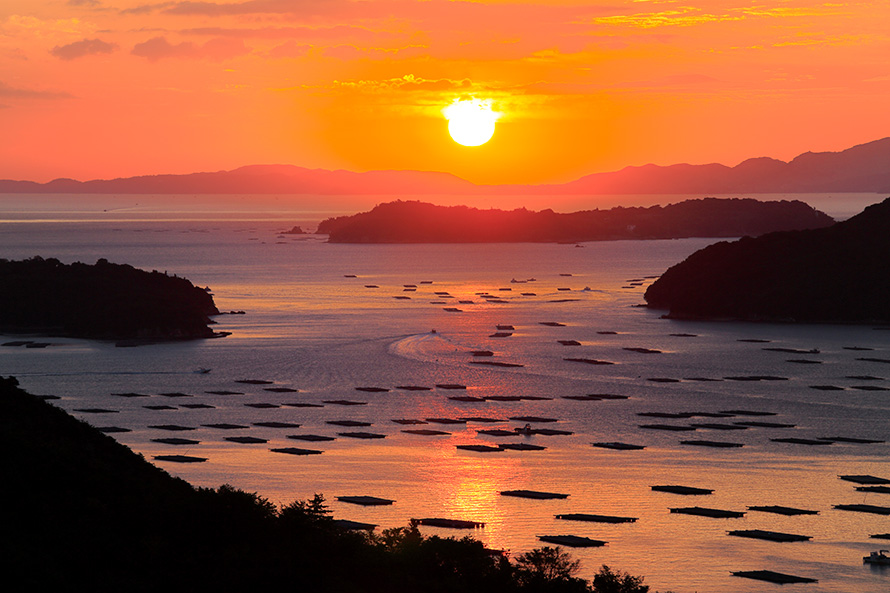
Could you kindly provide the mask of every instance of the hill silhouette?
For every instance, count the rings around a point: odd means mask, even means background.
[[[323,220],[317,232],[329,234],[329,241],[345,243],[574,242],[599,240],[680,238],[685,237],[732,237],[761,234],[778,230],[814,228],[830,225],[834,220],[800,201],[781,201],[763,202],[751,199],[725,199],[707,198],[680,202],[674,205],[585,211],[564,214],[546,210],[537,212],[524,209],[506,211],[494,209],[484,210],[462,206],[444,207],[416,201],[398,201],[379,205],[369,212]]]
[[[848,323],[890,323],[890,197],[849,219],[826,228],[789,232],[777,232],[754,238],[747,237],[735,242],[721,242],[702,249],[668,270],[646,290],[645,297],[650,308],[668,309],[670,318],[725,319],[761,321]]]
[[[5,580],[21,591],[85,590],[95,592],[126,592],[185,591],[195,592],[292,590],[319,593],[387,593],[395,591],[423,591],[433,593],[592,593],[588,581],[572,576],[578,564],[556,548],[542,548],[517,557],[515,561],[486,549],[479,540],[423,537],[415,527],[393,528],[379,535],[343,529],[333,520],[320,495],[277,508],[264,498],[224,485],[216,489],[196,488],[158,468],[105,434],[18,387],[15,378],[0,377],[0,465],[7,480],[0,492],[0,520],[3,526],[2,560]]]
[[[95,265],[76,263],[67,265],[54,258],[35,257],[24,261],[0,260],[0,331],[7,333],[26,333],[100,339],[131,339],[162,340],[204,338],[215,337],[214,332],[208,327],[210,315],[219,314],[211,295],[205,290],[196,287],[186,279],[155,271],[147,272],[128,265],[115,264],[101,258]]]
[[[280,194],[363,195],[490,194],[499,195],[522,194],[705,194],[864,192],[890,193],[890,138],[883,138],[838,152],[804,153],[787,162],[765,157],[751,158],[733,167],[720,164],[678,164],[667,166],[650,165],[628,167],[619,171],[593,174],[564,184],[522,185],[478,185],[447,173],[424,171],[381,171],[355,172],[340,170],[311,169],[290,165],[251,165],[228,171],[206,172],[177,175],[151,175],[105,180],[78,181],[71,179],[58,179],[45,183],[17,180],[0,180],[0,193],[183,194]]]

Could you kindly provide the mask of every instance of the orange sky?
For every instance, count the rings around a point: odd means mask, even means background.
[[[0,0],[0,178],[45,181],[58,177],[85,179],[229,169],[248,164],[283,163],[324,169],[412,169],[447,171],[478,183],[535,183],[560,182],[629,165],[720,162],[731,166],[750,156],[769,156],[786,160],[804,151],[838,150],[890,135],[890,2],[639,0],[481,0],[477,1],[413,0]],[[488,98],[502,115],[492,141],[477,148],[461,147],[450,140],[441,109],[459,97]]]

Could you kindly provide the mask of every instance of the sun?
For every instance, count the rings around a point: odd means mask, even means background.
[[[495,124],[500,115],[492,110],[491,100],[484,100],[476,99],[462,100],[458,99],[444,109],[443,114],[449,122],[448,129],[453,140],[461,145],[470,147],[482,145],[489,141],[495,132]]]

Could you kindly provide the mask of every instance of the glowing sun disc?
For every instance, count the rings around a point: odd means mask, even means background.
[[[443,110],[443,114],[449,120],[448,129],[453,141],[465,146],[479,146],[489,141],[495,132],[495,123],[500,115],[491,109],[491,100],[484,100],[473,99],[469,100],[457,100]]]

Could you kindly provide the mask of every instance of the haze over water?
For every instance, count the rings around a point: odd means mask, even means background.
[[[777,586],[731,577],[730,571],[766,569],[820,579],[818,584],[785,586],[789,591],[879,593],[890,588],[890,571],[864,567],[861,557],[882,544],[868,535],[890,532],[890,517],[834,510],[834,504],[862,503],[888,506],[890,495],[859,492],[837,475],[862,474],[890,477],[889,444],[802,445],[770,441],[782,437],[816,438],[840,436],[886,440],[890,437],[890,392],[872,389],[890,386],[890,365],[858,358],[890,358],[890,333],[870,327],[676,322],[637,306],[649,281],[713,239],[587,243],[582,246],[546,244],[442,245],[335,245],[311,236],[278,235],[280,230],[311,222],[268,212],[230,215],[267,220],[209,220],[211,210],[185,216],[176,210],[105,221],[81,214],[36,216],[26,208],[0,218],[33,220],[0,224],[0,256],[14,260],[36,255],[92,263],[101,258],[179,275],[212,289],[219,310],[244,310],[247,314],[218,316],[216,329],[233,333],[222,339],[122,348],[110,343],[53,338],[45,349],[0,348],[0,376],[15,375],[31,393],[59,395],[56,404],[94,425],[132,428],[114,437],[143,455],[184,454],[209,458],[198,464],[155,463],[198,486],[234,485],[282,504],[324,493],[336,517],[395,527],[424,516],[469,519],[487,524],[471,533],[490,546],[517,554],[541,545],[536,535],[576,534],[609,541],[605,547],[571,550],[588,578],[603,564],[644,576],[654,590],[684,592],[775,591]],[[638,428],[642,424],[732,423],[748,419],[794,424],[794,428],[701,429],[679,433]],[[557,419],[533,426],[571,431],[572,435],[491,437],[476,431],[522,427],[518,415]],[[663,419],[637,416],[641,412],[718,412],[724,409],[772,412],[770,417]],[[812,536],[811,542],[777,543],[726,536],[736,529],[763,529]],[[742,519],[715,519],[670,513],[668,508],[692,506],[748,511]],[[636,517],[635,523],[613,525],[556,520],[558,513],[590,513]],[[458,444],[541,444],[547,450],[480,453],[456,449]],[[496,423],[400,425],[393,418],[498,418]],[[540,501],[499,496],[499,490],[526,489],[570,494],[566,500]],[[651,491],[655,484],[679,484],[715,490],[711,496],[689,497]],[[781,505],[820,511],[818,515],[789,517],[747,510],[751,505]],[[372,495],[396,500],[391,507],[360,507],[336,501],[346,495]],[[473,350],[493,350],[492,360],[525,366],[505,368],[471,365]],[[615,451],[591,447],[597,440],[646,444],[642,451]],[[690,439],[738,442],[743,448],[715,449],[679,444]],[[455,396],[518,396],[549,399],[467,402],[448,399]],[[278,446],[324,450],[324,454],[300,457],[269,452]],[[201,441],[197,446],[177,447],[152,441],[174,435]],[[337,436],[335,441],[315,443],[287,439],[289,433]],[[626,400],[581,401],[563,398],[595,393],[628,396]],[[386,435],[384,439],[364,440],[336,435],[357,430]],[[239,444],[223,440],[236,435],[269,439],[266,444]],[[370,427],[348,428],[326,424],[333,419],[371,422]],[[148,427],[165,423],[196,428],[180,434]],[[253,422],[299,422],[300,428],[254,427]],[[401,432],[418,428],[441,430],[449,435],[425,436]],[[232,422],[249,428],[228,431],[201,425]],[[498,323],[516,327],[509,337],[493,338]],[[463,536],[466,532],[424,527],[424,533]],[[571,357],[614,362],[598,366],[564,360]],[[756,375],[782,379],[747,381],[726,379]],[[272,385],[241,385],[240,379],[270,380]],[[820,352],[803,354],[769,351],[766,347]],[[322,403],[318,408],[280,406],[286,403]],[[390,391],[369,394],[355,387],[381,387]],[[365,402],[363,406],[323,403],[337,400]],[[429,392],[398,389],[406,385],[427,386]],[[434,387],[447,384],[465,385],[466,391]],[[147,394],[136,399],[113,395],[125,392]],[[298,392],[272,392],[266,388],[294,388]],[[224,389],[244,395],[210,395]],[[116,413],[79,412],[92,407]],[[193,397],[162,397],[179,391]],[[844,388],[826,392],[812,385]]]

